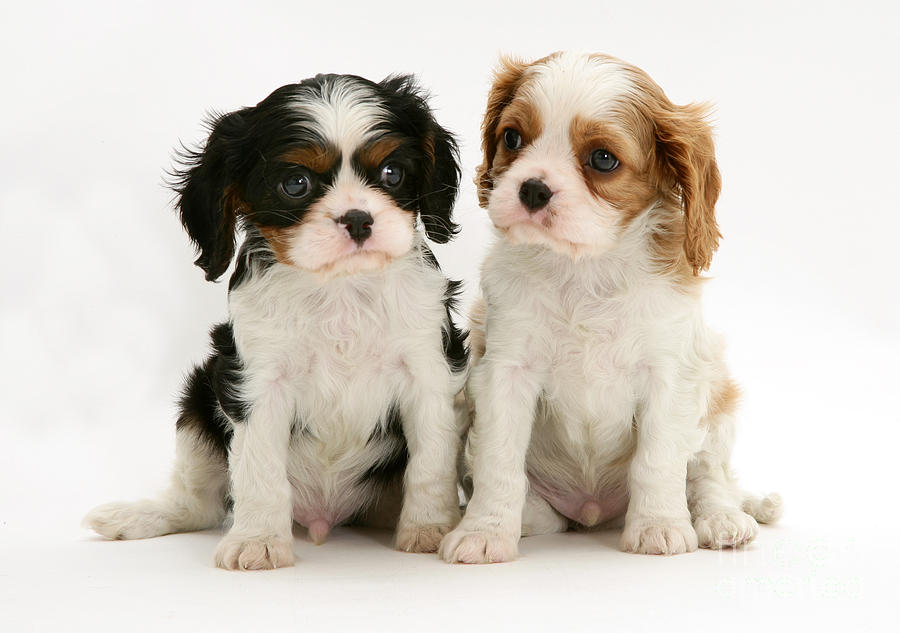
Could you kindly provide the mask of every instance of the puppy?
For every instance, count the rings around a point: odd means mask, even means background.
[[[701,321],[701,271],[708,267],[720,237],[713,211],[721,183],[703,106],[675,106],[642,70],[607,56],[557,53],[531,64],[505,59],[496,73],[483,124],[484,161],[477,174],[478,194],[500,236],[482,268],[483,304],[476,309],[471,344],[476,360],[467,387],[475,417],[469,440],[474,493],[461,524],[442,541],[441,556],[449,562],[498,562],[515,558],[519,536],[566,530],[570,525],[593,526],[624,518],[621,548],[629,552],[667,554],[746,544],[757,534],[757,523],[775,520],[782,510],[779,497],[746,498],[728,471],[738,391],[722,359],[722,343]]]
[[[233,524],[215,551],[215,564],[226,569],[263,569],[292,565],[292,520],[306,527],[312,542],[322,543],[333,526],[351,522],[397,526],[396,547],[405,551],[431,552],[459,519],[456,467],[461,435],[453,410],[453,396],[462,386],[467,358],[463,335],[449,317],[458,285],[445,279],[416,225],[419,219],[429,240],[445,244],[458,229],[450,217],[460,178],[456,142],[434,119],[422,93],[410,76],[391,77],[378,84],[350,75],[323,75],[278,89],[259,104],[213,119],[204,149],[188,153],[174,180],[182,224],[200,252],[196,263],[213,282],[231,265],[237,227],[246,234],[228,288],[229,319],[211,330],[212,353],[186,380],[176,427],[176,465],[170,488],[157,499],[100,506],[87,515],[85,525],[111,539],[133,539],[220,526],[233,506]]]

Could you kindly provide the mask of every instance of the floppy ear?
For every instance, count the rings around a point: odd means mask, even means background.
[[[177,195],[177,205],[183,226],[200,253],[194,263],[205,271],[205,278],[210,281],[216,281],[229,266],[234,252],[236,217],[242,204],[235,182],[240,155],[239,146],[245,134],[244,110],[215,117],[209,123],[210,135],[202,151],[183,150],[180,155],[182,167],[173,172],[173,186]]]
[[[447,243],[460,229],[452,220],[452,212],[459,186],[460,172],[457,143],[451,133],[437,123],[427,102],[427,95],[418,87],[412,75],[396,75],[385,78],[379,85],[388,92],[397,112],[402,113],[402,124],[409,127],[411,133],[421,140],[421,148],[425,156],[417,196],[418,209],[427,237],[435,243]]]
[[[483,162],[476,170],[475,182],[480,206],[487,207],[490,192],[493,187],[491,171],[497,147],[497,130],[502,112],[510,102],[519,86],[523,75],[529,64],[509,57],[501,57],[499,66],[494,73],[494,81],[489,93],[487,106],[482,125],[482,142]]]
[[[721,236],[715,217],[715,205],[719,194],[721,182],[716,160],[711,128],[706,121],[707,107],[696,104],[676,106],[664,99],[654,113],[657,145],[661,152],[665,166],[680,198],[684,215],[684,251],[695,275],[708,268]]]
[[[425,172],[422,181],[422,189],[419,193],[419,207],[420,215],[427,237],[437,243],[447,243],[459,230],[459,226],[452,221],[452,212],[459,188],[460,170],[457,145],[452,135],[435,121],[429,112],[429,130],[426,134],[425,151],[426,157]]]

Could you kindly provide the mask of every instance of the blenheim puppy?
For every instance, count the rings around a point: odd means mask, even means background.
[[[607,56],[558,53],[530,64],[505,59],[496,74],[483,125],[484,161],[477,174],[478,196],[502,238],[492,248],[481,270],[484,303],[476,309],[472,345],[476,358],[467,389],[475,416],[468,446],[474,490],[463,521],[441,543],[442,558],[452,562],[497,562],[515,558],[519,536],[608,523],[624,515],[623,550],[671,555],[701,547],[739,546],[755,538],[758,521],[773,521],[780,513],[779,497],[751,498],[741,494],[728,469],[738,391],[722,359],[722,343],[702,324],[700,272],[708,267],[720,236],[713,213],[720,185],[710,128],[699,105],[675,106],[642,70]]]
[[[355,76],[323,75],[278,89],[258,105],[215,118],[205,148],[189,155],[175,182],[182,223],[199,250],[198,264],[212,281],[224,274],[234,254],[236,227],[246,234],[228,287],[229,319],[212,329],[212,354],[187,377],[178,417],[176,465],[170,489],[157,499],[100,506],[87,515],[85,524],[107,538],[134,539],[219,526],[233,507],[233,524],[217,548],[215,564],[228,569],[258,569],[292,565],[292,520],[304,526],[313,542],[321,543],[334,525],[351,522],[397,525],[396,546],[405,551],[433,551],[459,518],[456,469],[461,434],[453,412],[453,395],[462,387],[467,351],[449,315],[458,286],[444,277],[417,227],[418,218],[432,242],[446,243],[457,229],[450,217],[460,178],[455,140],[434,119],[423,96],[410,77],[391,77],[377,84]]]

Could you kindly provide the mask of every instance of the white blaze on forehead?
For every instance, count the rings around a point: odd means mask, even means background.
[[[356,80],[337,77],[330,80],[322,89],[322,95],[310,100],[303,100],[299,105],[311,120],[310,125],[326,144],[334,146],[341,153],[341,162],[323,202],[333,216],[337,217],[351,209],[358,209],[372,212],[372,189],[351,165],[354,153],[380,133],[377,128],[387,120],[388,114],[381,105],[372,87]]]
[[[529,79],[524,84],[519,94],[534,105],[540,114],[543,126],[542,137],[549,136],[568,140],[571,122],[576,115],[585,118],[602,118],[614,103],[634,91],[634,85],[624,64],[612,58],[563,53],[527,70]]]
[[[362,145],[373,136],[376,127],[387,119],[387,113],[380,105],[371,87],[357,82],[338,79],[328,83],[323,90],[323,96],[310,101],[303,101],[302,106],[312,119],[312,125],[325,141],[337,147],[343,155],[345,161]]]

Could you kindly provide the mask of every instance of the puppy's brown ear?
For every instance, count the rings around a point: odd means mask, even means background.
[[[529,64],[523,61],[514,59],[510,57],[501,57],[499,65],[494,73],[494,82],[489,93],[487,106],[482,125],[482,140],[483,162],[476,170],[475,183],[477,187],[479,203],[483,208],[487,207],[489,195],[493,187],[491,171],[497,147],[497,130],[502,112],[512,99],[519,86],[524,73]]]
[[[673,104],[663,95],[657,103],[653,113],[656,129],[656,141],[670,178],[681,200],[685,227],[684,252],[695,276],[708,268],[721,236],[715,217],[715,205],[719,195],[721,182],[716,160],[711,127],[706,121],[708,107],[696,104],[677,106]]]

